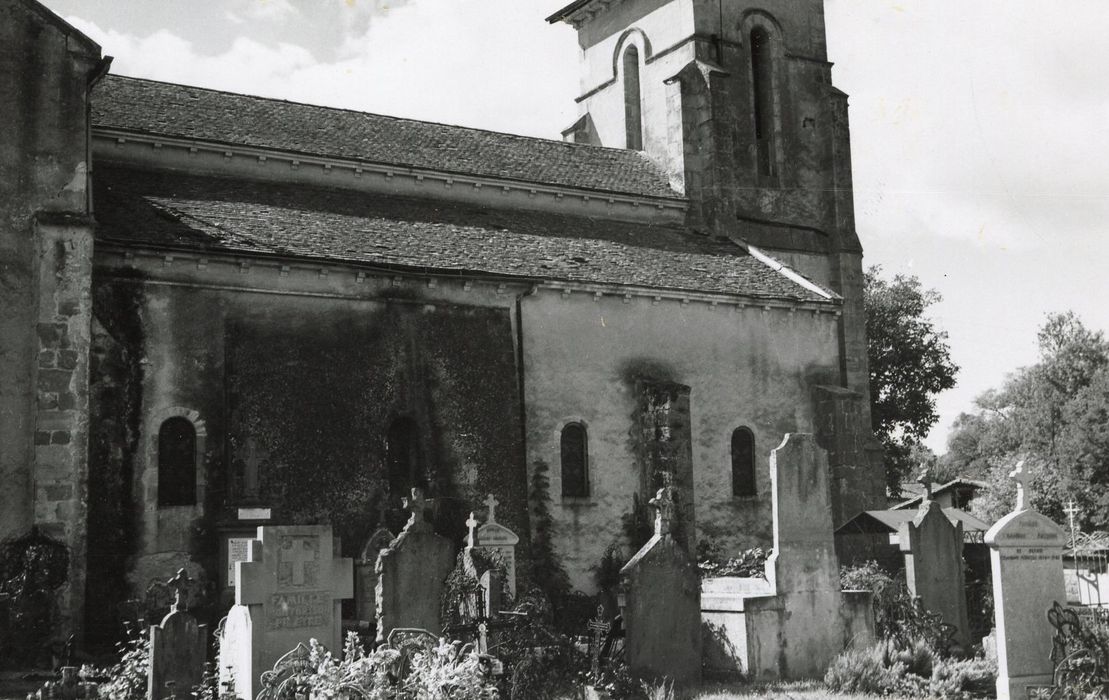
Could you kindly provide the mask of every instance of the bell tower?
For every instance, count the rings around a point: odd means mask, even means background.
[[[860,430],[869,433],[869,397],[863,293],[862,251],[854,225],[847,95],[832,85],[826,42],[823,0],[577,0],[547,19],[575,27],[581,51],[580,119],[563,134],[569,141],[641,151],[667,174],[671,186],[691,202],[687,226],[706,235],[724,236],[764,252],[844,297],[840,325],[840,388],[854,396]]]

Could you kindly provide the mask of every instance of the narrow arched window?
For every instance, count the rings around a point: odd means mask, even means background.
[[[562,430],[560,443],[562,496],[567,497],[588,497],[589,491],[587,437],[585,427],[579,423],[569,423]]]
[[[189,420],[183,417],[171,417],[164,421],[159,428],[158,439],[157,471],[158,477],[158,506],[183,506],[196,504],[197,482],[197,439],[195,427]]]
[[[760,175],[773,175],[775,158],[773,146],[774,130],[773,126],[774,116],[773,97],[774,93],[772,55],[770,35],[763,27],[755,27],[750,34],[750,42],[754,122],[757,153],[757,168]]]
[[[626,138],[626,148],[634,150],[642,150],[643,146],[639,54],[637,47],[632,45],[625,50],[623,58],[623,68]]]
[[[386,439],[387,464],[390,492],[401,497],[407,496],[413,486],[422,485],[418,483],[420,457],[418,425],[411,417],[401,417],[394,420],[388,429]]]
[[[732,432],[731,443],[731,454],[732,488],[733,496],[740,497],[755,496],[757,492],[755,465],[754,436],[748,428],[740,427]]]

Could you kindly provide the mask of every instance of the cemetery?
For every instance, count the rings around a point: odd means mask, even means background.
[[[560,565],[518,556],[519,536],[497,520],[498,497],[489,493],[462,522],[466,534],[458,543],[438,533],[429,518],[434,510],[419,488],[404,499],[409,518],[395,536],[383,520],[370,536],[358,561],[343,557],[330,525],[263,525],[230,556],[233,602],[217,620],[189,603],[205,598],[185,569],[152,589],[130,631],[115,665],[80,664],[63,648],[56,674],[27,694],[27,698],[105,698],[163,700],[184,695],[205,700],[311,698],[542,698],[737,697],[780,690],[792,697],[1063,698],[1081,688],[1099,698],[1109,680],[1102,609],[1069,604],[1061,558],[1066,539],[1062,528],[1030,508],[1030,483],[1020,464],[1011,472],[1017,505],[986,532],[993,575],[993,630],[984,638],[974,639],[968,621],[962,522],[949,518],[927,492],[898,534],[904,568],[890,573],[875,564],[840,568],[832,531],[827,455],[808,434],[788,434],[770,456],[774,539],[769,554],[725,567],[698,561],[675,533],[681,529],[681,489],[665,471],[651,500],[654,533],[619,568],[617,585],[605,595],[552,597],[544,583]]]

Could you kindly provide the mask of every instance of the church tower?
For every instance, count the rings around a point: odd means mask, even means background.
[[[847,95],[833,86],[826,45],[823,0],[578,0],[549,17],[548,22],[566,22],[576,29],[581,50],[581,118],[563,134],[568,141],[641,151],[666,173],[672,187],[691,202],[686,224],[705,235],[724,236],[765,253],[844,297],[840,325],[840,387],[829,387],[837,398],[815,397],[817,404],[838,403],[837,413],[852,412],[853,435],[869,434],[869,391],[863,299],[862,251],[854,225]],[[823,441],[835,464],[835,448]],[[854,445],[872,442],[872,438],[855,438]]]

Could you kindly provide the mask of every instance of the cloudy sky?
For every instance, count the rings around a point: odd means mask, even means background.
[[[1047,312],[1073,310],[1091,327],[1109,331],[1109,89],[1103,73],[1109,62],[1109,4],[1102,0],[1068,0],[1063,11],[1037,0],[826,0],[826,22],[836,85],[850,94],[857,220],[868,264],[881,264],[887,273],[912,273],[944,296],[932,316],[949,334],[953,357],[962,368],[958,387],[939,398],[941,419],[928,442],[942,453],[949,423],[984,390],[998,385],[1009,371],[1036,360],[1035,333]],[[542,19],[564,3],[553,0],[45,0],[45,4],[99,42],[114,59],[115,73],[552,138],[575,119],[578,48],[570,27],[547,25]]]

